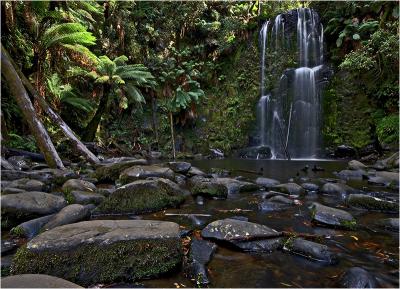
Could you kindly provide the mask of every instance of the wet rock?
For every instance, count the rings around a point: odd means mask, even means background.
[[[73,191],[69,194],[71,194],[74,203],[85,205],[88,204],[100,204],[105,198],[105,196],[101,194],[97,193],[81,191]]]
[[[1,158],[1,167],[2,169],[11,170],[15,170],[16,168],[9,162],[2,157]]]
[[[204,205],[204,199],[201,195],[197,195],[196,198],[196,204],[199,205]]]
[[[259,186],[255,184],[249,182],[241,181],[235,179],[229,178],[214,178],[210,180],[212,181],[210,182],[223,185],[227,188],[228,192],[228,194],[231,193],[237,193],[241,192],[254,191],[260,188],[259,187]]]
[[[174,181],[179,185],[181,186],[185,186],[186,185],[186,181],[187,177],[183,175],[177,174],[176,173]]]
[[[364,164],[356,160],[353,160],[349,162],[348,165],[349,170],[366,170],[367,168],[368,167]]]
[[[312,220],[316,222],[331,226],[339,227],[343,228],[352,229],[356,226],[356,221],[353,216],[349,213],[345,211],[339,209],[333,208],[314,202],[310,207]]]
[[[399,209],[399,207],[398,203],[393,202],[385,200],[371,196],[362,194],[352,194],[348,196],[347,201],[348,205],[358,208],[363,209],[376,211],[380,211],[392,213],[397,213]]]
[[[51,194],[40,192],[27,192],[25,193],[6,195],[1,196],[1,203],[2,215],[12,216],[19,217],[35,215],[44,215],[51,214],[57,212],[66,206],[66,202],[64,198]]]
[[[139,279],[155,277],[175,269],[181,262],[181,241],[179,235],[179,224],[170,222],[143,220],[97,220],[95,221],[86,221],[57,227],[41,234],[32,239],[27,245],[18,250],[13,261],[12,270],[14,274],[33,273],[40,272],[59,277],[87,286],[91,284],[104,283],[112,283],[117,281],[131,282]]]
[[[12,229],[11,228],[11,233],[16,236],[20,237],[24,237],[28,239],[30,239],[39,234],[44,225],[46,225],[55,215],[56,214],[53,214],[42,217],[36,218],[20,224]]]
[[[273,189],[277,190],[277,191],[291,195],[299,195],[304,193],[306,191],[302,187],[295,183],[285,183],[287,184],[282,184],[274,186]]]
[[[336,254],[330,251],[328,247],[324,245],[299,238],[289,238],[284,245],[284,250],[291,252],[312,260],[317,261],[325,262],[329,264],[335,264],[338,262]]]
[[[1,192],[3,195],[8,194],[15,194],[27,192],[24,190],[16,188],[11,188],[7,187],[1,190],[3,191]]]
[[[46,164],[38,163],[40,164],[36,164],[31,167],[32,172],[33,171],[38,170],[47,169],[49,168],[47,164]]]
[[[1,279],[2,288],[83,288],[83,287],[63,279],[48,275],[40,274],[23,274],[19,275],[15,275],[6,277]]]
[[[28,157],[22,156],[13,156],[9,158],[8,157],[8,162],[13,165],[13,167],[23,171],[29,170],[31,161]]]
[[[376,176],[384,179],[385,180],[385,184],[389,185],[391,184],[399,186],[399,173],[397,172],[378,171],[375,174]]]
[[[211,172],[213,177],[216,178],[222,178],[229,177],[230,173],[231,174],[229,170],[218,168],[211,168]]]
[[[97,193],[102,195],[104,196],[108,196],[114,192],[115,191],[115,187],[111,187],[113,188],[99,188],[97,189]]]
[[[193,166],[192,165],[190,169],[187,173],[187,175],[192,176],[205,176],[206,174],[204,172],[197,168]]]
[[[119,178],[122,171],[133,166],[138,165],[146,165],[147,163],[146,159],[124,158],[115,158],[113,159],[108,159],[107,161],[103,161],[103,163],[97,167],[94,176],[100,181],[114,181]]]
[[[280,184],[281,183],[277,180],[268,178],[261,177],[258,177],[255,182],[259,185],[265,188],[271,188],[275,186]]]
[[[232,219],[241,221],[245,221],[248,222],[248,218],[244,216],[233,216],[229,218]]]
[[[356,152],[354,148],[350,146],[345,145],[341,145],[336,148],[334,153],[335,157],[340,158],[350,158],[355,156],[356,154]]]
[[[362,179],[365,174],[366,176],[366,171],[360,169],[358,170],[343,170],[337,173],[338,176],[343,179]]]
[[[193,196],[201,195],[209,197],[224,198],[226,198],[228,194],[228,188],[223,184],[222,184],[215,182],[211,182],[211,180],[207,178],[199,177],[197,177],[193,180],[191,180],[192,187],[191,188],[191,192]]]
[[[348,194],[352,193],[356,193],[358,191],[349,186],[341,183],[327,183],[323,185],[322,190],[321,188],[322,193],[329,195],[337,195],[342,197],[343,198]]]
[[[188,265],[188,272],[189,278],[194,279],[198,286],[203,286],[209,284],[210,282],[208,277],[206,265],[208,264],[217,248],[217,246],[210,242],[203,240],[194,239],[191,244]]]
[[[202,230],[201,234],[203,238],[215,239],[216,240],[228,242],[240,249],[247,251],[271,251],[279,247],[281,242],[280,235],[282,234],[275,230],[263,225],[234,219],[224,219],[215,221],[209,224]]]
[[[84,220],[90,216],[90,210],[86,207],[79,204],[73,204],[65,207],[52,218],[48,223],[44,225],[43,230],[49,230],[54,228],[60,226],[73,223]]]
[[[5,255],[3,254],[10,252],[18,247],[17,243],[13,240],[1,240],[1,255]]]
[[[187,162],[169,162],[168,164],[169,168],[175,172],[176,173],[185,174],[190,170],[191,166],[191,164]]]
[[[377,225],[390,231],[399,232],[399,218],[386,218],[384,219],[378,220],[376,223]]]
[[[134,166],[130,168],[124,170],[120,175],[120,181],[124,184],[125,184],[141,179],[145,179],[149,177],[155,177],[168,179],[173,180],[175,175],[173,171],[171,169],[154,165],[150,165],[146,166]]]
[[[27,191],[41,191],[45,190],[45,185],[43,182],[26,178],[22,178],[22,179],[15,180],[9,183],[7,187],[8,188],[14,188]]]
[[[285,196],[275,195],[277,196],[273,196],[267,200],[271,201],[270,202],[280,203],[283,204],[292,205],[294,204],[294,200],[284,197]]]
[[[313,183],[302,183],[301,186],[307,191],[315,192],[319,191],[319,186]]]
[[[158,211],[166,208],[179,206],[184,200],[184,195],[182,190],[175,184],[169,180],[161,179],[154,179],[152,180],[139,180],[120,187],[116,190],[101,203],[96,210],[97,213],[110,213],[131,214],[135,214]]]
[[[348,288],[374,288],[378,287],[378,284],[374,276],[370,273],[364,269],[359,267],[353,267],[349,269],[348,269],[339,280],[339,284],[341,287]]]
[[[28,178],[35,179],[39,180],[47,184],[48,183],[52,183],[60,186],[65,183],[68,179],[74,179],[78,177],[78,176],[75,172],[68,170],[53,169],[49,168],[50,169],[45,169],[29,172],[29,174]],[[39,179],[43,176],[43,180]]]
[[[282,203],[276,202],[272,202],[269,200],[265,200],[267,201],[262,201],[258,206],[261,211],[266,212],[282,211],[287,209],[291,206],[290,205]]]
[[[399,152],[397,152],[395,153],[386,159],[382,160],[379,160],[371,167],[377,170],[387,170],[399,168]]]

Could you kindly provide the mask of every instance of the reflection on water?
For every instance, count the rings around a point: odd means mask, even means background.
[[[301,198],[303,204],[278,212],[262,212],[257,209],[257,203],[261,200],[262,191],[248,193],[233,194],[226,200],[216,200],[204,199],[204,205],[198,204],[190,195],[180,209],[169,209],[164,212],[159,212],[142,216],[143,219],[153,219],[173,221],[188,229],[201,229],[212,221],[233,216],[246,216],[250,221],[266,225],[277,230],[283,230],[314,234],[325,236],[324,243],[339,255],[340,262],[336,265],[331,265],[310,261],[301,257],[279,251],[268,254],[243,253],[219,246],[215,255],[208,267],[213,287],[336,287],[339,276],[347,269],[354,266],[360,266],[372,272],[378,277],[379,281],[387,287],[398,287],[398,256],[399,252],[398,233],[376,231],[372,224],[378,219],[390,217],[398,217],[398,215],[352,210],[344,207],[340,199],[313,193]],[[307,178],[316,183],[322,178],[337,178],[332,172],[343,170],[346,166],[346,162],[332,161],[264,161],[228,159],[224,160],[193,161],[192,164],[208,172],[213,168],[220,168],[232,171],[232,176],[240,175],[252,180],[260,176],[251,172],[261,172],[263,176],[276,179],[282,182],[286,182],[293,177],[298,184]],[[314,226],[310,222],[310,214],[307,207],[314,200],[330,206],[337,206],[352,213],[363,228],[356,231],[346,231]],[[182,288],[182,284],[188,288],[196,285],[184,277],[180,271],[158,279],[141,281],[146,287],[176,287],[175,283]],[[165,216],[165,213],[183,213],[210,214],[212,217],[203,217],[189,218],[185,216]],[[347,182],[352,186],[373,191],[377,188],[369,187],[365,180]],[[398,192],[379,190],[381,192],[398,198]],[[310,169],[315,165],[324,168],[323,172],[314,172]],[[249,211],[244,211],[237,213],[225,212],[236,208]],[[305,172],[300,169],[309,166],[309,170]]]

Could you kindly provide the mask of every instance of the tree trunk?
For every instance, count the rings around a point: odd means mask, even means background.
[[[174,161],[176,159],[175,144],[174,133],[173,120],[173,116],[171,111],[169,114],[170,118],[171,134],[172,143],[173,157]]]
[[[2,52],[6,54],[10,60],[21,79],[24,85],[30,93],[37,101],[40,106],[43,110],[50,118],[53,122],[55,124],[59,127],[65,136],[71,141],[72,145],[76,151],[81,153],[89,162],[96,164],[100,162],[100,160],[81,142],[72,130],[63,120],[47,103],[44,98],[37,93],[32,85],[22,72],[18,69],[6,50],[2,46]]]
[[[94,140],[96,132],[102,116],[106,110],[110,91],[112,87],[108,84],[104,84],[102,97],[101,97],[99,105],[94,116],[87,126],[86,125],[85,131],[82,137],[82,140],[87,142],[91,142]]]
[[[40,150],[43,154],[48,165],[52,168],[59,168],[63,169],[65,168],[45,128],[39,119],[37,115],[21,80],[13,66],[8,56],[4,53],[4,49],[2,45],[1,58],[1,63],[2,73],[9,87],[11,92],[14,96],[17,103],[21,110],[24,117],[27,122]]]
[[[157,117],[156,113],[157,109],[157,100],[153,92],[152,94],[152,120],[153,130],[154,132],[157,145],[157,149],[159,152],[159,139],[157,123]]]

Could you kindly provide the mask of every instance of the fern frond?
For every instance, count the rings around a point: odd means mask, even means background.
[[[68,49],[81,54],[86,58],[90,60],[93,64],[97,64],[99,60],[98,60],[97,56],[86,47],[82,45],[78,44],[73,45],[69,44],[63,44],[62,46]]]

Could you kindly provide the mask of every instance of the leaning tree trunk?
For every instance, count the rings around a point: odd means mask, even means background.
[[[37,115],[21,80],[13,66],[8,56],[4,52],[3,48],[2,46],[1,57],[1,63],[2,73],[9,87],[12,94],[13,94],[18,105],[21,110],[24,117],[27,122],[32,133],[40,150],[43,154],[48,165],[52,168],[59,168],[63,169],[65,168],[45,128],[39,119]]]
[[[111,88],[110,84],[104,84],[103,89],[103,94],[100,100],[99,106],[98,107],[94,116],[86,127],[85,132],[82,136],[82,140],[88,142],[90,142],[94,140],[98,126],[100,123],[102,115],[104,114],[107,108],[108,101],[109,95]]]
[[[32,85],[22,72],[18,69],[6,50],[2,47],[2,52],[6,54],[10,60],[26,88],[37,101],[39,105],[43,110],[50,118],[53,122],[55,124],[60,128],[63,133],[70,141],[75,150],[79,152],[90,162],[96,164],[100,162],[100,160],[82,143],[71,129],[63,120],[47,103],[43,97],[38,94]]]

